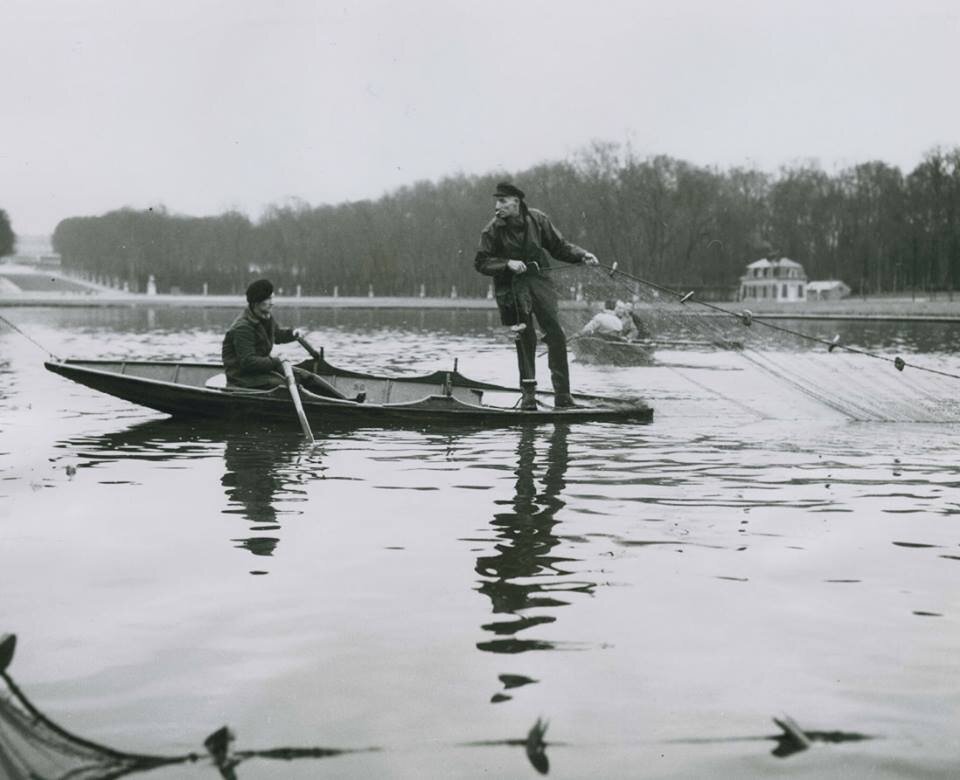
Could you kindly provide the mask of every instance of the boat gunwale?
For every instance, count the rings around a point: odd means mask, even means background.
[[[318,361],[308,358],[295,364],[303,369],[318,365],[329,370],[330,375],[339,377],[419,384],[441,384],[448,376],[454,386],[467,389],[486,390],[494,392],[522,393],[521,388],[495,384],[471,379],[455,369],[448,371],[440,369],[430,373],[410,376],[398,375],[382,375],[353,371],[332,365],[325,360]],[[160,383],[175,387],[217,391],[219,389],[130,375],[93,368],[87,368],[85,364],[102,365],[113,364],[149,366],[160,366],[216,369],[217,373],[223,373],[223,365],[219,363],[166,360],[128,360],[121,358],[107,359],[59,358],[55,360],[45,361],[45,365],[50,364],[69,366],[74,368],[93,371],[108,376],[128,377],[134,379]],[[571,391],[570,395],[579,399],[600,401],[612,404],[623,404],[622,399],[600,394]],[[555,390],[538,390],[536,395],[555,396]],[[326,400],[339,400],[318,396],[314,396]],[[314,371],[322,376],[321,371]]]
[[[521,410],[517,408],[467,403],[458,398],[433,393],[415,401],[393,404],[359,402],[316,395],[306,390],[303,395],[308,407],[347,410],[368,410],[378,414],[414,412],[417,416],[445,410],[466,417],[481,416],[503,420],[562,420],[600,421],[618,418],[651,421],[653,409],[643,401],[635,402],[583,394],[573,395],[600,401],[610,406],[559,408],[550,407],[534,410]],[[255,395],[233,392],[222,389],[146,377],[95,368],[89,364],[185,366],[222,370],[221,364],[178,361],[146,361],[57,359],[43,362],[48,370],[75,382],[73,375],[92,375],[130,386],[144,385],[174,390],[182,396],[199,396],[227,406],[234,402],[239,407],[261,404],[287,406],[290,402],[289,396],[270,391]],[[151,408],[166,414],[174,414],[155,406],[113,394],[105,390],[78,382],[95,390],[134,404]],[[496,391],[520,393],[519,389],[492,385]],[[369,375],[368,379],[398,381],[392,377]],[[452,405],[453,409],[437,410],[437,402]]]

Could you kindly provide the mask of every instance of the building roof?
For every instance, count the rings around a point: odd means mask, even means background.
[[[780,258],[772,261],[765,258],[763,258],[747,265],[747,268],[785,267],[792,268],[802,268],[801,264],[788,258]]]
[[[807,289],[815,291],[834,289],[840,286],[847,287],[849,290],[849,286],[841,280],[819,280],[815,281],[807,282]]]

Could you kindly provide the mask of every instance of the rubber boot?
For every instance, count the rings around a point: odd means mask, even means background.
[[[536,396],[536,380],[521,380],[522,395],[520,409],[526,411],[536,411],[538,408]]]

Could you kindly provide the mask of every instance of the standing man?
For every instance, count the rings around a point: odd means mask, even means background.
[[[251,283],[246,290],[247,307],[235,320],[225,335],[222,346],[222,360],[229,386],[257,389],[270,389],[286,385],[283,360],[271,356],[273,345],[292,342],[301,336],[300,330],[280,328],[272,316],[274,286],[268,279],[260,279]],[[345,396],[317,375],[297,367],[292,368],[298,385],[315,394],[344,400]],[[364,401],[366,396],[362,393],[352,400],[359,402]]]
[[[575,407],[570,391],[566,338],[558,318],[558,294],[549,273],[550,257],[567,263],[596,265],[599,261],[593,254],[565,240],[544,212],[526,207],[524,193],[513,184],[502,182],[497,185],[494,195],[495,216],[482,231],[475,266],[480,273],[493,277],[498,308],[503,325],[515,326],[517,333],[516,344],[522,392],[521,409],[537,410],[535,364],[537,340],[533,316],[543,329],[548,347],[548,362],[555,394],[555,408]]]

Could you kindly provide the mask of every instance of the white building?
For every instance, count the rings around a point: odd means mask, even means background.
[[[807,277],[801,264],[787,258],[768,260],[764,258],[747,265],[745,275],[740,278],[739,300],[772,300],[788,302],[805,300],[805,293],[807,285]]]
[[[836,300],[844,298],[850,295],[851,291],[850,287],[840,280],[820,280],[807,283],[807,297],[811,300]]]

